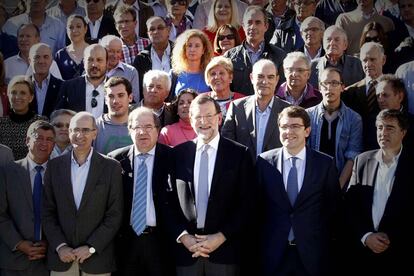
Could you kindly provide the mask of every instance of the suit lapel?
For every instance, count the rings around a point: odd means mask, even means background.
[[[251,144],[253,148],[255,153],[257,153],[257,141],[255,129],[256,120],[255,111],[256,106],[255,103],[255,96],[250,96],[250,98],[246,101],[244,106],[246,119],[250,138],[251,140]]]
[[[302,186],[299,192],[296,200],[294,206],[298,206],[298,204],[305,199],[308,194],[313,190],[313,172],[318,170],[315,166],[316,165],[314,159],[313,153],[310,148],[306,147],[306,160],[304,177],[303,181]]]
[[[54,107],[56,95],[52,95],[57,92],[56,89],[57,89],[56,78],[53,77],[53,75],[50,75],[50,78],[47,91],[46,90],[46,94],[44,106],[42,112],[44,115],[46,110],[47,111],[49,110],[47,110],[49,106]]]
[[[210,196],[216,191],[219,180],[224,169],[225,163],[226,157],[225,159],[226,153],[226,147],[223,146],[223,143],[225,143],[224,139],[220,138],[218,146],[216,158],[213,175],[211,185],[210,192]]]
[[[81,210],[88,200],[91,195],[92,195],[98,180],[100,174],[100,170],[102,169],[100,165],[101,161],[99,156],[94,150],[91,157],[91,161],[89,170],[85,187],[82,196],[81,202],[79,207],[79,211]]]
[[[72,151],[66,154],[65,153],[65,158],[63,163],[62,161],[62,166],[59,167],[59,171],[58,175],[67,175],[69,171],[69,177],[62,177],[62,182],[61,186],[64,194],[67,196],[68,202],[70,202],[71,207],[75,210],[77,209],[76,206],[73,193],[73,190],[71,178],[71,161]]]
[[[23,159],[22,159],[20,164],[24,169],[25,173],[22,177],[24,181],[22,181],[22,188],[24,192],[26,198],[29,203],[31,209],[33,212],[33,206],[32,189],[30,175],[27,157]]]
[[[194,166],[196,151],[196,142],[194,141],[193,140],[191,145],[190,143],[190,146],[191,158],[186,158],[186,159],[188,162],[186,166],[185,167],[189,175],[189,179],[191,179],[191,181],[192,182],[188,183],[190,191],[192,195],[194,202],[195,202],[194,182]]]
[[[268,120],[264,137],[263,142],[263,149],[265,149],[267,144],[269,144],[269,141],[272,136],[273,138],[273,133],[278,130],[278,125],[272,122],[276,121],[278,120],[274,120],[271,118],[277,118],[280,111],[279,110],[279,106],[276,101],[277,101],[276,97],[274,97],[273,104],[272,106],[270,115]]]
[[[271,186],[267,188],[270,190],[269,193],[273,200],[275,202],[280,206],[286,209],[286,208],[290,210],[291,206],[284,183],[283,179],[283,161],[282,148],[279,148],[276,152],[272,159],[273,166],[275,171],[278,171],[280,173],[281,181],[277,181],[274,179],[271,180],[273,181],[269,181],[270,185]],[[279,161],[280,163],[281,161],[281,170],[279,171],[278,166]],[[272,173],[272,179],[274,176],[273,171]]]
[[[376,186],[375,185],[377,171],[379,166],[379,162],[376,160],[375,155],[378,151],[375,151],[369,158],[367,164],[364,169],[364,174],[362,175],[366,176],[366,177],[363,182],[362,185],[372,185],[372,187]],[[375,189],[373,187],[372,191]]]

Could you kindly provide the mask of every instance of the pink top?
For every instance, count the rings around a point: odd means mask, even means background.
[[[162,128],[159,135],[158,142],[162,143],[163,144],[171,146],[175,146],[184,142],[189,141],[195,139],[197,135],[196,134],[190,124],[191,123],[187,123],[180,119],[178,122],[170,125],[168,125]]]

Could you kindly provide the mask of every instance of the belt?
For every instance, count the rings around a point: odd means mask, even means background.
[[[294,240],[290,240],[292,241],[288,241],[288,245],[291,246],[296,246],[296,241]]]
[[[153,226],[146,226],[146,227],[142,233],[143,234],[150,234],[156,232],[156,230],[157,228]]]

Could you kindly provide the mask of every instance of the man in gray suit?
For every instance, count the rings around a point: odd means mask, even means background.
[[[6,164],[14,161],[14,156],[12,151],[8,146],[1,144],[0,145],[0,166],[2,166]]]
[[[47,253],[48,265],[52,275],[108,275],[115,270],[114,245],[113,240],[121,224],[123,207],[122,185],[120,164],[116,161],[97,153],[91,146],[93,141],[96,137],[96,124],[94,116],[87,112],[79,112],[71,120],[69,128],[69,135],[73,150],[50,161],[45,174],[45,188],[43,210],[42,216],[45,234],[48,238],[49,248]]]
[[[2,276],[25,275],[38,276],[49,275],[44,259],[47,248],[47,244],[41,232],[41,224],[40,213],[42,186],[42,179],[48,162],[49,156],[52,151],[54,146],[55,132],[53,126],[47,122],[38,120],[32,123],[27,131],[26,141],[29,151],[27,156],[23,159],[8,164],[0,168],[0,273]]]
[[[278,114],[286,107],[291,105],[275,96],[275,89],[279,79],[278,71],[275,65],[272,61],[266,59],[262,59],[254,64],[250,77],[255,93],[254,95],[239,99],[232,102],[230,104],[222,130],[222,135],[227,138],[234,140],[248,147],[254,160],[259,153],[282,146],[279,140],[279,131],[277,125]]]

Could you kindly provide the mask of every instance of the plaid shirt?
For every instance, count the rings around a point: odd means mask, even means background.
[[[150,40],[145,38],[138,37],[138,38],[135,43],[131,46],[129,46],[123,43],[122,48],[122,61],[130,65],[132,65],[135,58],[138,54],[140,52],[146,47],[150,44]]]

